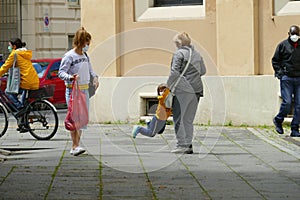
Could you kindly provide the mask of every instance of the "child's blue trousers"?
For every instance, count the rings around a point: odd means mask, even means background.
[[[149,123],[147,123],[147,128],[146,128],[139,126],[137,132],[141,134],[149,137],[153,137],[157,134],[162,134],[165,129],[166,124],[166,120],[162,120],[158,119],[157,118],[155,115]]]

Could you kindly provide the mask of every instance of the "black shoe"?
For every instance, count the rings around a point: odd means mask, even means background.
[[[292,130],[290,136],[293,137],[300,137],[300,134],[298,130]]]
[[[187,154],[193,154],[193,148],[191,144],[186,150],[184,153]]]
[[[29,132],[30,129],[24,126],[25,125],[20,125],[16,130],[20,132],[20,133],[24,133]]]
[[[276,129],[277,133],[282,134],[284,133],[284,131],[282,127],[282,123],[277,122],[275,118],[274,117],[273,122],[275,126],[275,131]]]

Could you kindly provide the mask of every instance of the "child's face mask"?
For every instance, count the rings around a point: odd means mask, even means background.
[[[89,45],[87,43],[83,49],[82,48],[83,52],[87,52],[89,48]]]
[[[159,90],[159,95],[162,96],[165,91],[165,89],[164,89],[160,91]]]

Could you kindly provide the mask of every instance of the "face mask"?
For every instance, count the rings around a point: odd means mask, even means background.
[[[10,54],[11,53],[13,49],[12,48],[11,46],[8,46],[8,50]]]
[[[296,42],[298,41],[299,37],[298,35],[291,35],[290,37],[291,41]]]
[[[83,52],[87,52],[89,48],[89,45],[86,45],[83,49],[82,48]]]
[[[159,92],[159,96],[162,96],[163,94],[163,92]]]

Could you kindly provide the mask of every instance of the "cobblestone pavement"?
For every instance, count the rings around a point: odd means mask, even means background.
[[[1,154],[12,153],[1,157],[7,160],[0,162],[0,199],[139,199],[233,199],[299,199],[300,193],[300,150],[298,138],[290,138],[287,133],[283,135],[277,135],[272,129],[256,128],[210,127],[196,126],[193,143],[194,154],[190,155],[170,154],[171,149],[175,147],[176,143],[173,126],[168,126],[164,134],[151,138],[138,135],[136,139],[131,139],[131,125],[91,125],[84,133],[82,140],[82,145],[88,152],[76,157],[69,155],[71,143],[69,134],[60,126],[57,135],[49,141],[37,141],[29,133],[21,134],[15,131],[14,127],[9,127],[9,131],[0,140],[0,148],[6,150]]]

